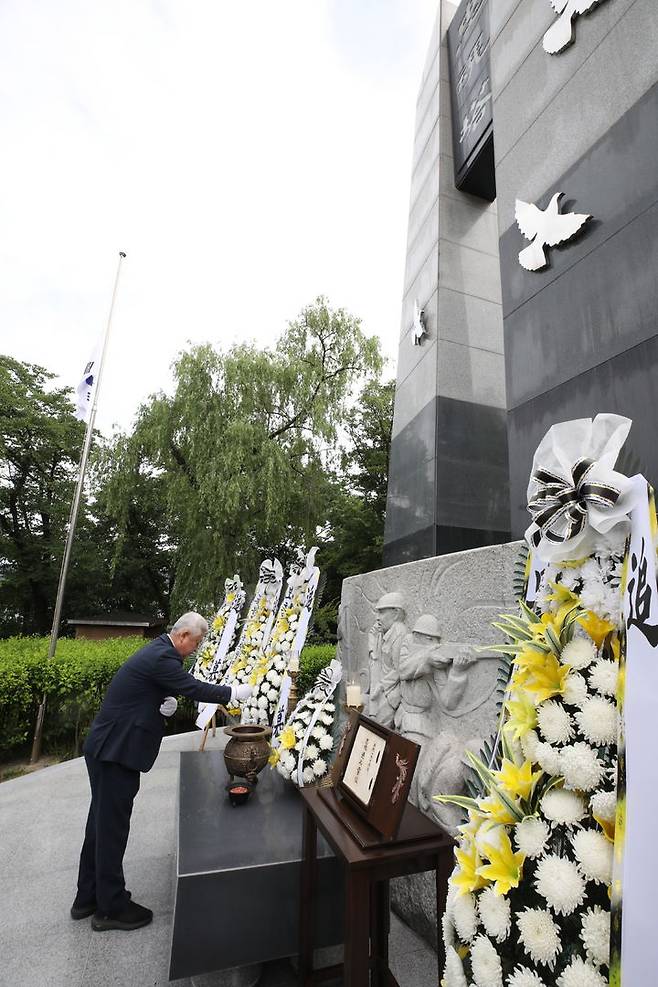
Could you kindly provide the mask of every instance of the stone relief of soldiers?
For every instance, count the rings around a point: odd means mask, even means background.
[[[468,668],[477,659],[462,648],[453,645],[448,649],[441,646],[441,634],[437,618],[430,614],[423,614],[416,621],[411,632],[402,641],[398,666],[399,674],[399,700],[394,719],[395,730],[421,744],[436,734],[436,709],[443,711],[456,709],[466,689],[468,678]],[[454,653],[450,653],[456,648],[460,648]]]
[[[393,727],[395,714],[400,702],[400,689],[399,662],[401,645],[408,631],[405,621],[406,615],[406,604],[401,594],[397,592],[389,592],[380,597],[375,606],[377,617],[368,635],[368,663],[367,712],[376,720],[386,726]]]

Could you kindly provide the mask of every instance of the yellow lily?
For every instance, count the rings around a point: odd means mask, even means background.
[[[494,773],[505,792],[515,798],[529,799],[536,783],[542,775],[541,768],[533,773],[531,761],[527,760],[519,767],[504,757],[500,771]]]
[[[615,630],[615,625],[598,617],[593,611],[587,611],[586,615],[578,618],[578,621],[599,649],[601,646],[606,636],[611,632]]]
[[[518,887],[522,875],[523,863],[526,856],[521,852],[514,853],[508,834],[502,833],[500,839],[499,846],[488,845],[483,852],[489,860],[488,864],[481,865],[476,870],[476,874],[494,883],[494,893],[500,896],[508,893],[510,889]]]
[[[223,629],[225,622],[225,618],[219,614],[213,621],[213,628],[217,633]]]
[[[520,817],[515,816],[507,805],[501,800],[497,794],[493,793],[486,798],[479,801],[479,805],[480,811],[486,815],[488,819],[500,824],[509,825],[518,822]],[[519,813],[521,811],[519,806]]]
[[[535,704],[521,692],[517,694],[517,699],[510,699],[506,704],[506,710],[509,716],[504,728],[507,734],[517,741],[535,727],[537,723],[537,713]]]
[[[575,603],[579,603],[579,598],[576,594],[561,583],[550,581],[549,584],[553,592],[545,596],[546,601],[555,602],[561,606],[567,604],[573,605]]]
[[[562,665],[554,655],[546,655],[542,667],[533,669],[525,679],[523,683],[524,688],[532,695],[537,705],[547,699],[557,694],[562,694],[564,690],[567,676],[571,670],[568,665]]]
[[[482,862],[475,844],[469,843],[455,850],[455,854],[459,867],[449,879],[450,883],[457,888],[460,895],[477,890],[486,886],[488,881],[476,873]]]

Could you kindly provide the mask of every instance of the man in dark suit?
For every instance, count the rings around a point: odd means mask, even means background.
[[[232,687],[218,686],[199,681],[183,670],[182,661],[198,647],[209,626],[199,614],[192,612],[183,615],[174,625],[170,634],[164,634],[142,647],[123,664],[113,677],[99,712],[93,722],[83,747],[91,788],[91,801],[80,860],[77,895],[70,912],[75,920],[93,915],[92,926],[97,932],[112,929],[133,930],[152,921],[152,911],[132,901],[125,887],[122,862],[128,838],[133,801],[139,789],[140,773],[150,770],[157,756],[164,731],[164,716],[171,716],[178,705],[174,695],[182,695],[198,701],[225,704],[248,698],[253,689],[246,685]]]

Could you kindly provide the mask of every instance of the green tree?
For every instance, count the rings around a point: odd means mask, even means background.
[[[333,476],[339,432],[350,425],[350,403],[355,387],[382,367],[378,341],[363,334],[359,321],[343,310],[332,310],[322,297],[291,322],[275,345],[262,351],[245,343],[221,353],[208,345],[194,347],[180,356],[174,367],[174,396],[157,395],[141,408],[133,435],[122,441],[111,501],[119,524],[117,539],[128,542],[127,505],[134,483],[134,471],[127,465],[135,460],[137,447],[141,450],[140,469],[160,481],[160,495],[166,507],[166,528],[174,552],[171,597],[172,613],[193,605],[206,610],[218,601],[224,578],[234,570],[251,579],[264,553],[276,552],[283,561],[294,544],[310,544],[326,521],[328,500],[333,496]]]
[[[335,477],[328,513],[328,520],[321,548],[321,558],[326,577],[323,606],[316,616],[315,635],[330,640],[334,634],[343,578],[380,568],[382,564],[383,544],[395,387],[394,381],[383,383],[372,379],[365,385],[356,403],[347,416],[345,428],[346,438],[340,474]]]
[[[0,356],[0,618],[3,632],[46,633],[51,619],[65,528],[69,512],[76,468],[85,427],[74,418],[67,389],[48,388],[55,375],[38,366],[26,364],[6,356]]]

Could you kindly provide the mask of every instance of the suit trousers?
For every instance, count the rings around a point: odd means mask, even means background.
[[[140,786],[140,772],[111,761],[103,761],[85,754],[85,759],[91,787],[91,802],[86,825],[85,836],[80,858],[78,881],[78,900],[82,903],[96,902],[98,913],[104,916],[118,915],[128,900],[123,871],[123,860],[129,833],[133,802]]]

